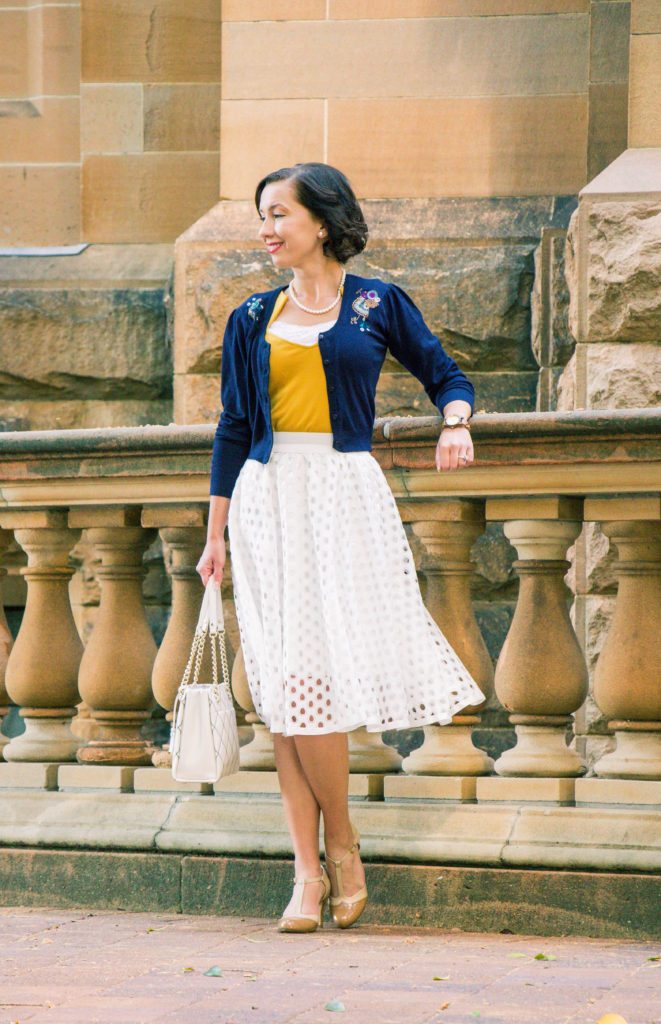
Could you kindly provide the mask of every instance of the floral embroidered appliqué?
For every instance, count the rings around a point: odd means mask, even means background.
[[[246,302],[248,311],[248,315],[257,322],[260,318],[264,308],[262,300],[256,296]]]
[[[358,289],[356,296],[352,304],[352,308],[357,315],[351,318],[351,324],[358,324],[361,331],[369,331],[369,327],[365,324],[371,310],[377,307],[381,301],[381,299],[376,290]]]

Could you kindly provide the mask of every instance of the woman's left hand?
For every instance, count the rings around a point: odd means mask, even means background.
[[[442,430],[437,444],[435,458],[437,471],[460,469],[466,468],[474,462],[474,450],[470,431],[465,427],[447,427]]]

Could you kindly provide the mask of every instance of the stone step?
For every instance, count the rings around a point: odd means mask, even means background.
[[[440,866],[365,862],[369,900],[362,923],[537,935],[579,935],[601,938],[661,939],[661,920],[658,914],[661,880],[654,874],[533,870],[446,865]],[[234,857],[141,852],[0,847],[0,885],[3,906],[115,909],[133,911],[277,918],[290,899],[294,862],[280,858]]]

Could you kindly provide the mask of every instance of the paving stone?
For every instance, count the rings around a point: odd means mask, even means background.
[[[347,931],[327,927],[308,935],[277,934],[274,919],[110,912],[78,914],[19,907],[1,910],[0,1020],[34,1024],[240,1024],[318,1024],[328,1019],[324,1006],[333,997],[345,1003],[342,1024],[486,1024],[531,1024],[531,1006],[543,1006],[543,1024],[592,1024],[606,1011],[619,1012],[629,1024],[654,1024],[652,1008],[661,1004],[661,966],[648,958],[661,955],[658,943],[635,940],[465,932],[453,929],[363,925]],[[216,979],[203,972],[216,963],[224,973]],[[534,960],[539,953],[556,958],[548,961]]]

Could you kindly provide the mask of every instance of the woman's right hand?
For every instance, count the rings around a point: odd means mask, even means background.
[[[196,570],[199,574],[205,587],[212,576],[220,585],[225,565],[226,551],[224,538],[216,540],[207,540],[204,550],[196,566]]]

